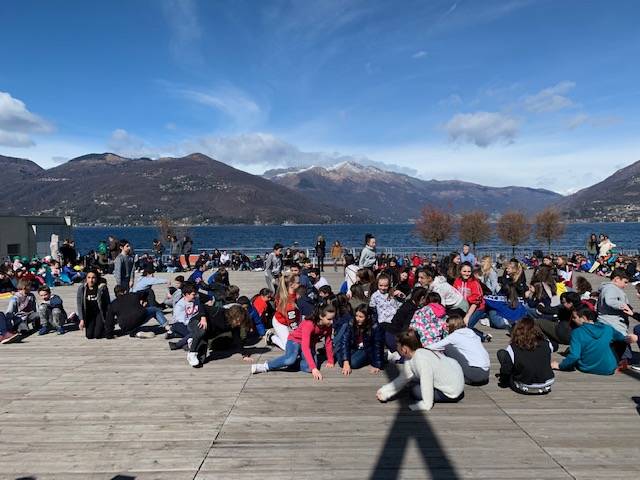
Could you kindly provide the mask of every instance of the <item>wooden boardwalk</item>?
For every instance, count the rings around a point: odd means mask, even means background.
[[[560,371],[550,396],[528,398],[497,387],[494,377],[486,387],[467,387],[462,403],[437,406],[427,414],[408,411],[406,398],[380,405],[375,398],[376,389],[395,372],[372,376],[364,369],[344,379],[338,370],[322,369],[326,380],[315,383],[309,374],[277,372],[253,376],[238,355],[210,362],[200,369],[189,368],[184,351],[171,352],[162,338],[87,341],[79,331],[64,335],[30,336],[20,344],[0,345],[0,478],[5,479],[276,479],[361,479],[484,478],[488,479],[637,478],[640,474],[640,376],[619,373],[608,378]],[[231,280],[249,295],[263,285],[261,273],[231,273]],[[495,351],[508,343],[503,332],[494,332],[494,341],[488,345],[495,370]],[[70,312],[76,289],[67,287],[58,289]],[[255,359],[263,361],[278,354],[258,345]],[[338,275],[327,274],[334,286],[339,285]]]

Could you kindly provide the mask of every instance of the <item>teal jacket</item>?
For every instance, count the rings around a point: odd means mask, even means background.
[[[561,370],[569,370],[576,368],[582,372],[603,375],[609,375],[614,373],[618,363],[611,348],[612,341],[625,341],[625,336],[610,326],[601,322],[597,322],[592,324],[586,323],[581,326],[574,329],[571,334],[570,349],[570,354],[563,360],[559,366]]]

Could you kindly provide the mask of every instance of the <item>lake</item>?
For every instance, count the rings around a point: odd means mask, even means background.
[[[191,236],[194,242],[194,250],[208,249],[270,250],[275,241],[290,246],[294,241],[305,247],[313,246],[318,235],[323,234],[328,245],[338,239],[346,247],[361,247],[365,233],[375,234],[380,248],[388,247],[408,249],[435,250],[414,234],[415,226],[411,224],[369,224],[367,225],[283,225],[261,226],[243,225],[178,227],[177,233],[186,232]],[[555,251],[583,248],[590,233],[605,233],[620,247],[626,249],[637,249],[640,245],[640,223],[582,223],[580,224],[568,224],[563,238],[554,243]],[[74,227],[74,234],[76,245],[81,253],[95,248],[100,240],[106,239],[110,233],[119,238],[126,238],[138,250],[149,249],[154,238],[160,237],[160,230],[155,227]],[[495,238],[480,246],[482,250],[506,249],[500,240]],[[441,251],[459,247],[461,243],[455,235],[443,245]],[[541,244],[532,236],[526,247],[530,250]]]

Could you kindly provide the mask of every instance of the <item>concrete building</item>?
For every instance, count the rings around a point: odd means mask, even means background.
[[[72,226],[71,217],[25,216],[0,216],[0,259],[9,256],[25,256],[30,257],[51,255],[52,235],[57,235],[53,239],[56,244],[55,248],[59,247],[65,239],[72,237]]]

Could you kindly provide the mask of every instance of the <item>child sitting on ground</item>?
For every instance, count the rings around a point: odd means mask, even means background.
[[[431,410],[434,403],[454,403],[460,401],[464,396],[464,377],[462,369],[456,360],[438,352],[422,348],[419,338],[413,330],[409,330],[398,336],[398,350],[405,359],[404,368],[396,379],[380,388],[377,392],[376,396],[379,401],[384,402],[401,392],[404,387],[412,381],[416,381],[411,390],[412,394],[419,402],[409,405],[411,410]]]
[[[527,317],[517,322],[511,333],[511,344],[505,349],[501,349],[496,353],[501,366],[499,375],[499,386],[503,388],[509,387],[517,393],[532,395],[545,394],[549,393],[555,378],[551,365],[551,355],[553,347],[542,331],[531,318]]]
[[[488,383],[489,379],[490,361],[489,354],[483,346],[480,338],[471,328],[467,328],[464,319],[458,315],[451,315],[447,319],[448,336],[441,340],[431,344],[427,348],[434,350],[443,350],[446,355],[457,360],[462,368],[466,384],[471,385],[483,385]]]
[[[446,320],[446,312],[445,308],[441,303],[441,296],[436,292],[429,292],[427,296],[427,304],[423,307],[419,308],[414,314],[409,325],[416,333],[422,344],[425,348],[435,342],[439,341],[448,335],[448,330]]]
[[[48,333],[49,329],[55,329],[58,335],[65,334],[64,326],[68,319],[63,306],[63,301],[58,295],[52,294],[49,286],[41,286],[38,290],[38,295],[41,302],[38,308],[41,326],[38,334],[41,335]]]
[[[572,313],[572,321],[576,326],[571,334],[570,353],[562,362],[552,361],[550,366],[557,370],[571,370],[575,368],[582,372],[603,375],[610,375],[615,373],[618,363],[611,347],[612,341],[628,342],[637,341],[637,335],[625,336],[609,325],[597,321],[597,313],[586,305],[580,305]]]
[[[348,376],[353,369],[358,369],[371,364],[370,373],[376,374],[383,368],[384,340],[384,332],[380,324],[374,322],[365,303],[356,308],[353,321],[345,323],[340,327],[341,331],[337,333],[335,338],[340,339],[340,343],[334,346],[336,360],[342,368],[343,375]]]
[[[299,363],[299,370],[304,372],[311,373],[315,380],[322,380],[323,377],[318,367],[316,345],[324,337],[327,360],[327,368],[333,368],[334,362],[332,339],[332,324],[337,311],[331,304],[316,308],[312,317],[303,320],[297,328],[291,331],[286,344],[284,355],[264,363],[251,365],[251,374],[262,373],[275,370],[292,367]]]
[[[31,292],[31,283],[25,279],[19,279],[17,286],[17,290],[10,299],[5,312],[6,321],[12,326],[7,329],[11,331],[24,332],[34,329],[39,321],[39,317],[37,310],[35,297]]]

